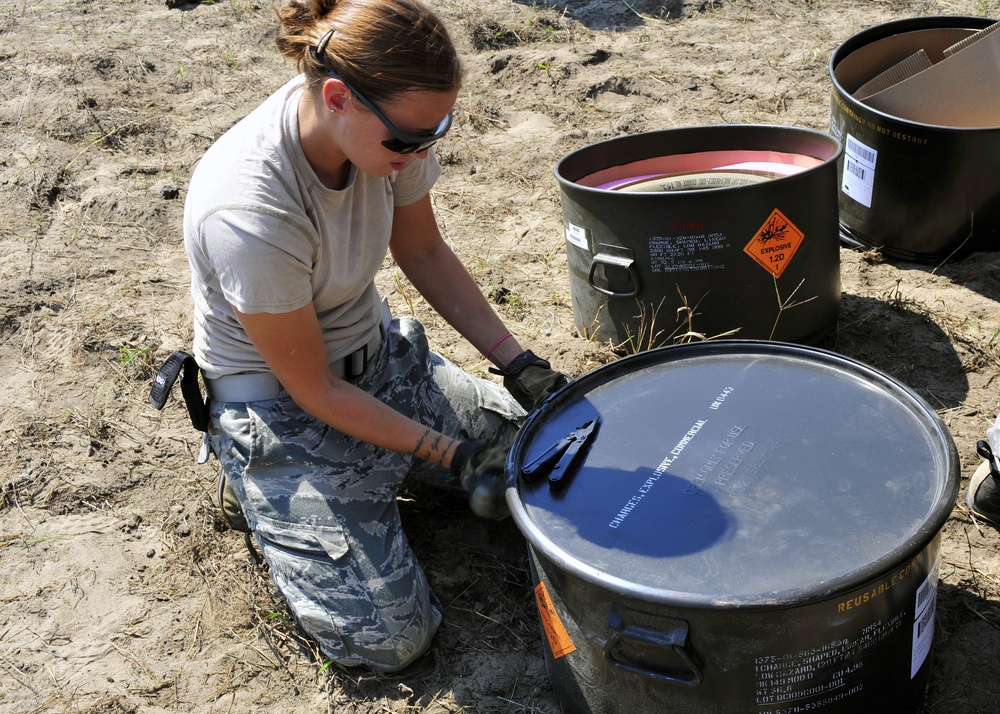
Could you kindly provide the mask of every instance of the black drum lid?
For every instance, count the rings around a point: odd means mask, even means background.
[[[508,458],[509,500],[515,520],[533,548],[557,564],[593,582],[641,599],[691,605],[769,606],[820,598],[878,575],[925,546],[942,528],[958,496],[959,464],[952,438],[933,410],[909,388],[867,366],[825,350],[773,342],[724,340],[650,350],[604,366],[570,384],[529,417]],[[560,489],[550,488],[544,479],[525,482],[519,468],[592,419],[601,425],[585,456]]]

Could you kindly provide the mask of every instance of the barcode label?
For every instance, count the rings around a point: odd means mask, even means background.
[[[916,611],[919,612],[921,611],[928,598],[932,595],[934,586],[929,581],[925,581],[918,590],[916,597]]]
[[[921,619],[917,622],[916,629],[916,638],[919,639],[925,636],[927,626],[933,624],[934,613],[934,609],[928,608],[923,615]]]
[[[847,146],[847,151],[874,166],[877,156],[877,152],[859,142],[852,136],[848,135]]]
[[[571,223],[567,222],[565,229],[565,237],[567,242],[584,250],[591,251],[588,235],[588,231],[584,227]]]
[[[927,576],[917,589],[914,601],[914,621],[912,633],[911,668],[911,678],[915,677],[927,659],[933,640],[936,606],[936,596],[939,577],[939,559],[936,559]]]
[[[864,144],[848,133],[844,155],[844,167],[841,188],[843,193],[866,207],[871,208],[875,175],[875,166],[877,162],[878,153],[875,149]]]

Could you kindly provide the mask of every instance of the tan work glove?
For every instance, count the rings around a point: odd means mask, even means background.
[[[498,521],[505,519],[510,515],[505,496],[506,487],[505,466],[508,451],[499,447],[489,447],[484,440],[471,440],[460,443],[451,461],[451,471],[460,481],[462,486],[469,495],[469,504],[472,512],[481,517]]]
[[[537,406],[549,396],[570,382],[568,376],[552,369],[549,362],[538,357],[531,350],[527,350],[516,357],[501,370],[490,368],[491,373],[503,376],[503,383],[506,388],[524,409],[530,410]]]

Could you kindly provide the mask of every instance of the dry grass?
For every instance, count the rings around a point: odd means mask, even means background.
[[[163,3],[70,0],[60,3],[10,3],[0,10],[3,146],[0,288],[0,353],[6,381],[0,400],[0,563],[6,576],[0,602],[0,706],[22,712],[254,711],[555,713],[544,671],[523,538],[512,523],[490,524],[474,520],[460,498],[419,487],[405,493],[401,506],[413,544],[447,610],[433,653],[417,671],[396,678],[334,667],[295,624],[264,567],[252,564],[240,536],[224,527],[213,501],[215,466],[194,464],[199,441],[177,399],[159,414],[145,403],[151,371],[174,349],[190,347],[191,327],[180,232],[182,202],[162,199],[158,187],[169,182],[184,191],[194,163],[214,139],[283,81],[291,70],[273,56],[271,7],[242,0],[198,4],[197,10],[168,10]],[[731,0],[687,5],[691,20],[647,19],[629,30],[591,28],[572,15],[582,6],[440,0],[441,7],[467,59],[469,72],[452,134],[440,146],[447,173],[432,194],[446,236],[523,340],[574,377],[619,357],[613,346],[580,338],[572,324],[554,160],[573,149],[620,134],[682,125],[745,121],[825,126],[824,59],[847,32],[894,13],[941,12],[996,14],[996,1]],[[998,412],[995,377],[1000,371],[996,310],[968,311],[974,296],[1000,296],[999,261],[987,258],[938,268],[929,276],[870,255],[848,264],[840,334],[843,350],[916,384],[951,426],[966,464],[977,461],[971,446]],[[997,534],[959,505],[947,529],[939,612],[942,655],[926,714],[988,711],[990,676],[976,677],[1000,623]],[[139,545],[138,561],[117,571],[116,598],[140,600],[146,608],[119,629],[67,631],[45,617],[96,587],[88,572]],[[378,282],[398,312],[424,319],[435,346],[471,370],[482,369],[482,357],[461,343],[388,264]],[[78,567],[46,525],[96,513],[116,525],[117,543]],[[632,340],[637,347],[702,337],[694,296],[677,318],[649,305]],[[81,648],[99,639],[100,652],[67,667],[66,642]],[[65,571],[26,596],[17,588],[56,564]],[[92,611],[94,623],[117,615],[121,603],[116,599]],[[782,309],[792,309],[804,295],[776,295]],[[780,16],[780,32],[768,34],[759,27]],[[859,17],[851,27],[837,15]]]

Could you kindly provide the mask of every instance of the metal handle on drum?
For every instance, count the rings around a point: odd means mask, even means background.
[[[588,284],[598,292],[611,297],[632,297],[638,295],[640,291],[639,277],[634,267],[634,258],[631,250],[618,246],[601,244],[597,247],[600,252],[594,254],[588,277]],[[626,292],[618,292],[595,284],[595,273],[599,264],[628,271],[629,276],[634,288]]]
[[[669,632],[661,632],[645,628],[627,625],[619,613],[612,611],[609,617],[609,626],[615,631],[604,647],[604,654],[616,667],[637,674],[674,684],[689,686],[696,686],[702,682],[703,674],[686,649],[688,626],[686,622],[672,621],[679,623]],[[615,653],[615,649],[626,638],[642,643],[670,649],[677,655],[690,672],[690,676],[680,676],[656,670],[627,661]]]

